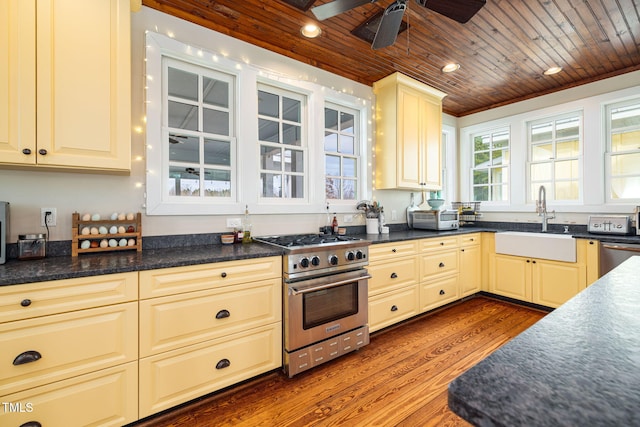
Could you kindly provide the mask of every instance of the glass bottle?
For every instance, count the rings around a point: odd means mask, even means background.
[[[251,235],[251,223],[248,209],[248,205],[246,205],[245,212],[242,224],[242,243],[251,243],[252,240]]]

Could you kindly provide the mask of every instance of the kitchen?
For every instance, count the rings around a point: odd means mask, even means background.
[[[0,170],[1,192],[0,199],[10,201],[12,221],[9,242],[16,242],[20,233],[33,231],[44,232],[44,228],[40,226],[40,207],[57,207],[58,224],[50,229],[50,242],[67,241],[71,238],[71,215],[74,211],[110,213],[114,211],[144,212],[146,172],[145,168],[144,101],[143,84],[144,71],[142,60],[132,60],[132,98],[131,173],[127,175],[77,174],[58,171],[29,171],[4,169]],[[463,139],[465,132],[473,134],[473,127],[483,123],[500,122],[504,126],[506,116],[514,134],[521,132],[523,125],[522,118],[530,114],[537,117],[584,108],[585,126],[591,126],[590,131],[585,130],[585,144],[598,145],[601,132],[598,116],[602,103],[638,95],[638,72],[634,71],[615,78],[604,80],[535,99],[473,115],[458,118],[448,115],[443,116],[444,131],[448,129],[454,134],[458,128]],[[237,52],[237,60],[245,53],[249,61],[260,63],[266,69],[273,69],[272,63],[278,61],[277,76],[306,74],[316,77],[326,86],[344,88],[355,96],[371,103],[373,98],[371,88],[287,59],[272,56],[257,48],[143,7],[141,12],[132,15],[132,58],[144,58],[144,30],[165,34],[172,32],[181,35],[180,40],[216,52],[218,45],[226,46],[228,51]],[[245,207],[240,205],[236,211],[227,215],[147,215],[143,217],[144,237],[173,235],[188,236],[229,231],[226,222],[227,217],[240,217]],[[252,215],[253,234],[259,235],[309,232],[327,224],[323,200],[312,211],[297,215],[269,214]],[[586,224],[589,213],[632,214],[632,206],[621,209],[604,204],[604,184],[595,173],[585,174],[585,187],[591,190],[585,194],[585,206],[563,211],[558,210],[554,224]],[[514,189],[512,199],[517,202],[510,211],[483,205],[484,220],[491,221],[524,222],[539,224],[540,220],[535,213],[535,206],[526,203],[523,193]],[[407,191],[377,190],[372,194],[385,208],[388,224],[401,224],[409,199]],[[336,206],[340,221],[348,225],[344,216],[353,215],[354,225],[364,224],[355,211],[355,203],[346,207]],[[461,199],[465,201],[470,194],[464,194],[464,176],[454,177],[454,187],[460,187]],[[524,150],[513,148],[512,163],[524,159]],[[590,165],[603,168],[597,160],[592,159]],[[451,201],[456,199],[455,193],[446,198]],[[586,158],[593,152],[585,150]]]

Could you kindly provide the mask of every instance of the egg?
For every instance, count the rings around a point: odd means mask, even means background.
[[[86,249],[90,248],[91,245],[91,241],[87,240],[83,240],[80,245],[81,249]]]
[[[91,230],[90,229],[89,227],[83,227],[81,231],[81,234],[84,235],[89,235]]]
[[[107,239],[102,239],[99,244],[99,245],[101,248],[105,248],[109,246]]]
[[[123,226],[119,226],[118,229],[118,233],[120,233],[121,234],[126,232],[126,228]]]
[[[133,220],[135,217],[134,213],[129,213],[126,215],[126,219],[129,220]]]
[[[99,221],[101,218],[100,214],[96,213],[92,215],[91,218],[92,221]]]
[[[123,238],[118,241],[118,246],[122,247],[127,246],[127,239]]]
[[[119,213],[117,219],[120,220],[125,220],[126,218],[126,217],[125,213]]]
[[[98,228],[99,234],[107,234],[108,231],[106,226],[101,226]]]
[[[91,240],[90,247],[93,248],[98,248],[100,246],[100,242],[96,241],[98,240],[93,240],[92,242]]]
[[[127,229],[127,232],[131,233],[135,232],[135,228],[133,226],[129,226]]]
[[[117,220],[118,218],[118,214],[119,213],[116,212],[112,213],[110,219],[113,220]]]
[[[109,239],[108,244],[109,247],[117,247],[118,243],[116,239]]]
[[[91,220],[91,214],[89,213],[85,213],[82,217],[83,222],[84,221],[88,221]]]
[[[99,234],[99,229],[96,227],[91,227],[90,232],[91,235],[95,235]]]
[[[110,234],[114,234],[118,233],[118,227],[114,225],[110,227],[109,232]]]
[[[127,246],[135,246],[136,244],[136,243],[135,239],[131,238],[127,240]]]

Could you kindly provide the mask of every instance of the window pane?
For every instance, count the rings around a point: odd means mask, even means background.
[[[302,146],[301,135],[301,126],[297,125],[292,125],[283,123],[283,143],[289,145],[298,146]]]
[[[343,199],[348,200],[356,200],[358,199],[357,194],[357,189],[356,191],[357,186],[355,180],[345,179],[343,181],[342,193],[343,191]]]
[[[280,174],[276,174],[262,173],[260,182],[262,190],[262,197],[281,197],[282,177]]]
[[[285,171],[290,172],[296,172],[300,173],[304,172],[304,156],[302,151],[296,150],[290,150],[288,149],[284,151],[285,155]]]
[[[578,175],[578,160],[570,160],[568,161],[559,161],[555,162],[555,180],[562,180],[577,179]]]
[[[612,178],[611,183],[611,197],[614,199],[629,199],[640,198],[640,177],[625,177],[621,178]]]
[[[349,113],[341,112],[340,117],[340,129],[342,133],[346,133],[353,134],[354,132],[354,115]]]
[[[547,144],[535,145],[531,147],[531,160],[535,162],[535,161],[546,160],[553,158],[553,148],[551,143]]]
[[[477,170],[473,171],[473,181],[474,185],[477,184],[487,184],[489,181],[489,171],[490,170],[487,169],[483,170]]]
[[[343,158],[343,166],[342,175],[346,177],[356,177],[356,168],[357,163],[355,158]]]
[[[545,181],[550,181],[552,178],[552,163],[549,162],[545,163],[531,164],[531,180],[536,182]]]
[[[578,185],[578,181],[562,181],[560,182],[556,182],[555,187],[555,200],[578,200],[579,194]]]
[[[612,134],[611,137],[611,148],[612,152],[626,151],[631,150],[640,150],[640,130],[636,130],[638,131],[634,131]]]
[[[541,182],[532,183],[531,185],[531,189],[532,199],[534,200],[538,200],[539,191],[541,186],[544,186],[546,190],[547,189],[552,188],[552,183],[549,181],[543,181]],[[549,199],[548,189],[547,191],[547,199]]]
[[[488,166],[489,158],[490,155],[488,151],[483,153],[478,153],[474,154],[474,167],[484,166]]]
[[[204,190],[204,197],[230,197],[231,193],[231,176],[230,171],[225,170],[205,169]]]
[[[327,108],[325,108],[325,129],[333,130],[337,131],[338,129],[338,111],[333,109]]]
[[[229,108],[229,87],[228,83],[207,77],[203,77],[203,101],[208,104],[224,108]]]
[[[197,137],[173,134],[169,134],[169,160],[172,161],[188,162],[193,163],[199,163],[199,141]]]
[[[332,176],[340,176],[340,157],[327,155],[325,157],[325,174]]]
[[[168,126],[174,128],[198,131],[198,108],[195,106],[177,102],[169,101],[168,104]]]
[[[622,175],[631,174],[635,175],[640,174],[640,153],[631,154],[615,155],[611,156],[611,171],[612,175]]]
[[[199,169],[189,168],[174,166],[169,166],[169,195],[174,196],[199,196],[200,185],[199,174]]]
[[[473,188],[474,196],[474,201],[488,201],[488,186],[482,186],[480,187],[475,187]]]
[[[494,134],[493,137],[493,148],[505,148],[509,146],[509,133],[507,132],[499,132],[501,133]]]
[[[508,186],[504,185],[499,185],[497,186],[493,186],[491,187],[492,191],[492,201],[504,201],[508,200]]]
[[[279,134],[279,129],[278,122],[263,119],[259,119],[259,140],[262,141],[280,143]]]
[[[325,191],[327,199],[340,199],[341,180],[337,178],[331,178],[327,177],[325,181]]]
[[[279,96],[263,91],[258,90],[258,114],[261,115],[275,118],[279,118]]]
[[[476,136],[474,139],[474,151],[488,150],[490,146],[490,142],[491,142],[490,138],[487,134],[482,136]]]
[[[261,169],[266,170],[282,171],[282,151],[280,148],[261,145],[260,148],[260,159]]]
[[[636,104],[634,105],[626,106],[612,109],[611,114],[611,129],[618,129],[628,127],[633,127],[635,128],[640,127],[640,104]]]
[[[223,141],[208,139],[204,139],[204,163],[212,165],[231,166],[231,143],[228,141]]]
[[[228,136],[230,134],[229,125],[229,113],[227,112],[209,109],[204,108],[203,111],[203,131],[209,133]]]
[[[169,67],[168,70],[168,87],[167,91],[169,96],[179,97],[185,99],[196,101],[198,100],[198,75],[196,74]]]
[[[509,153],[508,152],[507,150],[493,150],[491,156],[492,154],[492,165],[503,165],[508,164],[508,158],[505,156]]]
[[[284,197],[289,198],[304,198],[304,185],[303,187],[304,179],[302,176],[285,175]]]
[[[531,126],[531,142],[535,142],[533,143],[544,141],[548,141],[552,140],[553,123],[549,122],[545,123]]]
[[[289,121],[300,123],[301,121],[301,102],[297,100],[291,99],[283,96],[283,119]]]
[[[571,140],[569,141],[558,142],[556,145],[556,158],[560,159],[572,157],[577,157],[579,154],[579,140]]]
[[[504,183],[508,182],[507,168],[494,168],[492,169],[491,170],[491,183],[493,184]]]
[[[337,152],[338,150],[338,136],[336,133],[330,132],[325,131],[324,146],[324,150],[327,152]]]
[[[347,154],[351,154],[351,155],[355,154],[355,144],[354,137],[350,136],[342,135],[340,137],[340,153]]]
[[[556,139],[562,139],[572,137],[578,138],[579,132],[580,118],[576,117],[571,118],[563,120],[559,120],[556,124]]]

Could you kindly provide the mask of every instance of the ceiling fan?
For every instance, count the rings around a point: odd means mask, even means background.
[[[372,44],[372,49],[378,49],[393,45],[401,25],[403,16],[408,6],[406,0],[395,0],[384,11]],[[460,23],[465,23],[479,11],[485,4],[487,0],[414,0],[420,5]],[[318,20],[325,20],[363,5],[377,2],[377,0],[335,0],[310,9]]]

